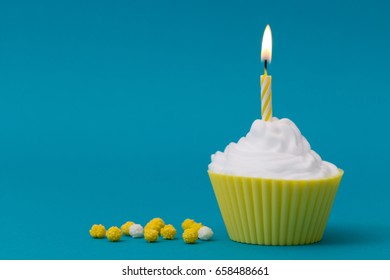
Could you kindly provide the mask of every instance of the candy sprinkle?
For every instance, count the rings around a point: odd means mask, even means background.
[[[211,228],[207,227],[208,226],[204,226],[199,229],[198,234],[199,239],[207,241],[211,239],[213,237],[214,233]]]
[[[105,227],[101,224],[94,224],[91,228],[89,232],[92,237],[94,238],[98,238],[99,239],[104,238],[106,231]]]
[[[113,242],[116,242],[120,240],[122,236],[122,230],[115,226],[112,226],[107,230],[106,235],[109,240]]]
[[[182,224],[183,231],[184,230],[191,228],[196,222],[193,220],[188,218],[184,220]]]
[[[125,223],[121,226],[121,229],[122,233],[128,236],[130,235],[129,231],[130,227],[135,223],[131,221],[129,221]]]
[[[144,233],[144,228],[139,224],[134,224],[130,227],[129,231],[130,235],[134,238],[136,238],[143,237]]]
[[[168,240],[172,240],[174,239],[177,232],[175,228],[174,228],[170,223],[162,228],[160,232],[163,238]]]
[[[188,229],[187,229],[183,232],[182,237],[185,243],[190,244],[192,244],[196,242],[198,238],[198,234],[196,229],[190,228]]]
[[[156,242],[158,238],[158,231],[153,229],[149,229],[144,231],[144,236],[145,240],[151,243]]]

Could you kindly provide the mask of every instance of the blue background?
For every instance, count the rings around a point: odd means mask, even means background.
[[[0,13],[0,259],[390,259],[390,240],[389,127],[390,21],[388,17],[389,5],[383,1],[316,1],[126,1],[1,1]],[[273,59],[268,71],[273,75],[273,98],[274,116],[291,118],[321,157],[344,169],[345,173],[322,241],[315,245],[283,247],[273,247],[238,244],[228,239],[206,171],[211,154],[247,133],[253,121],[260,116],[259,77],[263,71],[259,58],[263,30],[269,22],[273,32]],[[148,244],[143,240],[124,239],[119,244],[90,238],[88,231],[92,224],[120,225],[129,219],[144,224],[157,215],[178,228],[185,218],[191,217],[214,228],[215,240],[186,246],[181,239]]]

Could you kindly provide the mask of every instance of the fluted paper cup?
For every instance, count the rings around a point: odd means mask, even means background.
[[[228,234],[231,240],[244,243],[264,245],[300,245],[318,242],[322,239],[328,218],[344,171],[339,168],[339,174],[333,177],[321,179],[299,180],[268,179],[234,176],[214,173],[209,171],[209,175]]]

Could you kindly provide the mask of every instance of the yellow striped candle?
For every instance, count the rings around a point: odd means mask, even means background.
[[[262,119],[265,121],[270,121],[272,118],[272,76],[268,75],[267,70],[267,62],[271,63],[272,55],[272,35],[271,30],[269,25],[267,25],[263,35],[261,55],[261,60],[264,61],[264,75],[261,76],[260,84],[261,90],[261,98],[262,110],[261,108]]]
[[[262,106],[261,107],[262,119],[265,121],[270,121],[272,118],[272,82],[272,76],[268,75],[266,74],[268,73],[263,73],[265,74],[261,76],[261,102]]]

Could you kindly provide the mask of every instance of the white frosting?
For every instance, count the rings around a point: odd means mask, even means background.
[[[143,227],[139,224],[133,224],[129,229],[130,234],[133,238],[137,238],[142,237],[144,232]]]
[[[250,177],[255,177],[279,179],[309,179],[328,178],[336,175],[340,172],[337,167],[331,163],[322,160],[316,152],[312,150],[307,140],[302,135],[296,125],[290,120],[285,118],[281,119],[273,118],[271,121],[255,120],[248,134],[240,139],[237,143],[231,143],[225,148],[224,152],[217,152],[211,156],[211,162],[208,167],[211,172],[222,174]]]
[[[213,237],[214,233],[213,233],[212,229],[206,226],[204,226],[200,228],[198,232],[198,238],[202,240],[206,240],[205,241],[209,240]]]

